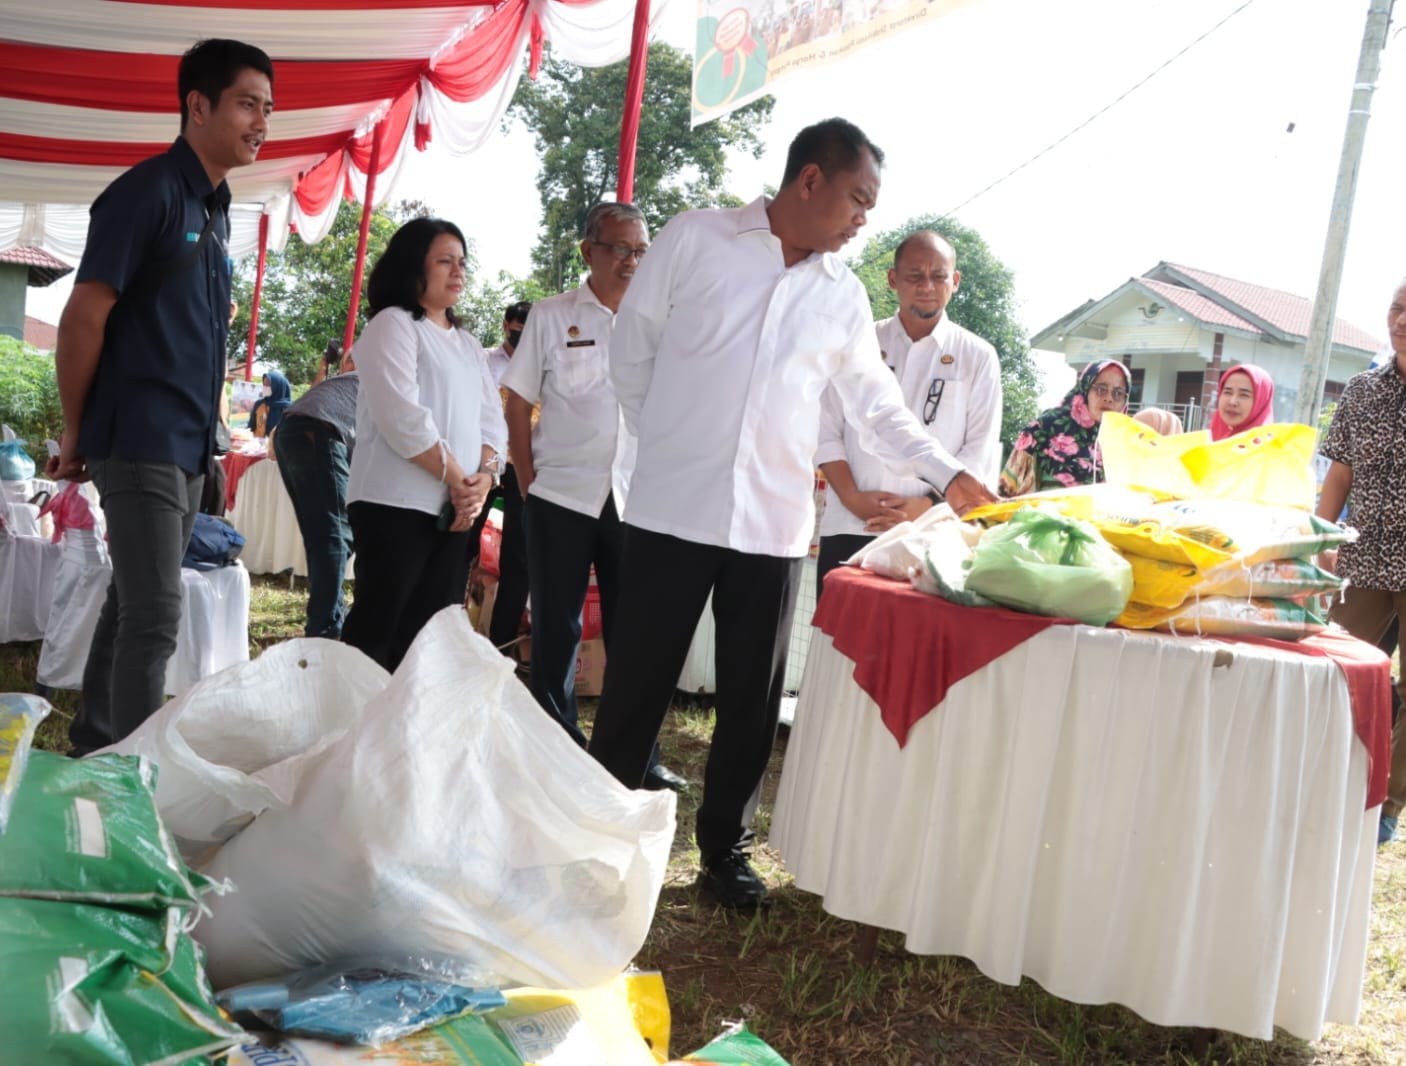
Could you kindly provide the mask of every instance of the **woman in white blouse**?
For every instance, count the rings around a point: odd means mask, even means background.
[[[371,316],[354,349],[360,380],[356,417],[357,441],[351,464],[347,506],[356,556],[355,596],[341,638],[393,671],[424,623],[439,609],[463,600],[470,554],[469,531],[494,483],[506,442],[506,428],[483,348],[460,327],[453,309],[463,292],[467,276],[465,243],[461,231],[448,221],[420,217],[398,229],[374,267],[366,290]]]

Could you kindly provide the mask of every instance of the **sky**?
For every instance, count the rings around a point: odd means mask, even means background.
[[[922,213],[949,214],[978,231],[1015,276],[1020,319],[1030,334],[1165,260],[1312,298],[1316,284],[1369,0],[980,0],[830,65],[779,81],[763,158],[732,157],[728,189],[747,200],[779,181],[788,142],[803,125],[837,114],[856,122],[887,153],[879,202],[848,254],[857,254],[865,238]],[[541,213],[534,181],[537,163],[531,136],[520,126],[471,155],[455,159],[431,149],[409,160],[394,197],[422,199],[466,230],[486,275],[527,273]],[[1337,313],[1382,339],[1389,295],[1406,269],[1401,218],[1395,214],[1406,153],[1406,34],[1389,35],[1362,161]],[[674,0],[657,23],[656,37],[690,48],[698,1]],[[30,313],[55,322],[67,291],[59,285],[30,293]]]

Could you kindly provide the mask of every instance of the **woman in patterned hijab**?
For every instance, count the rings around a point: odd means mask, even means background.
[[[1099,425],[1104,412],[1125,412],[1131,380],[1128,369],[1120,362],[1111,360],[1088,364],[1059,406],[1043,412],[1020,433],[1000,478],[1000,495],[1010,497],[1043,490],[1091,483],[1101,479],[1101,462],[1097,444]]]

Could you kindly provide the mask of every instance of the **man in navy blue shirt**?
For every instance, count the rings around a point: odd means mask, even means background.
[[[82,707],[69,732],[76,755],[124,738],[162,704],[167,662],[175,648],[182,606],[181,564],[200,501],[207,459],[212,452],[224,371],[232,272],[228,252],[229,170],[253,163],[266,136],[272,105],[273,64],[262,50],[239,41],[212,39],[198,43],[181,58],[177,77],[182,131],[169,150],[123,173],[93,202],[85,251],[59,325],[56,370],[65,423],[59,455],[49,461],[49,477],[94,481],[102,494],[113,573],[84,674]]]

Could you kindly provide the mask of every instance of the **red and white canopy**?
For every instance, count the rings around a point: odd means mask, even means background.
[[[37,245],[70,262],[81,256],[90,201],[123,169],[166,148],[178,132],[176,74],[180,54],[202,37],[232,37],[258,45],[274,58],[276,111],[257,163],[230,173],[234,199],[232,251],[237,257],[256,248],[260,214],[269,214],[270,247],[281,248],[291,225],[309,242],[326,235],[342,196],[364,196],[375,125],[385,122],[374,193],[377,204],[390,196],[406,154],[431,142],[455,156],[471,151],[493,135],[526,66],[537,61],[543,41],[550,41],[555,57],[586,66],[604,66],[628,57],[635,0],[503,0],[493,3],[434,0],[4,0],[0,5],[0,248]]]

